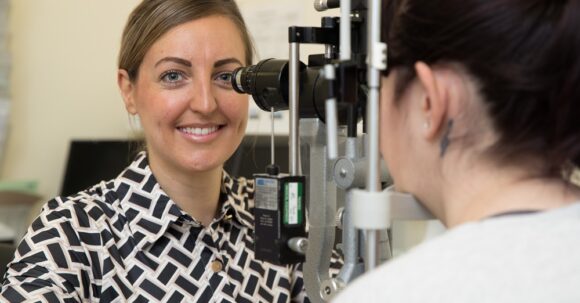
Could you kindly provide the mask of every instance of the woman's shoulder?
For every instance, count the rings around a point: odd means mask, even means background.
[[[110,219],[120,211],[117,189],[115,180],[111,180],[107,182],[103,181],[87,189],[68,196],[58,196],[50,200],[43,206],[39,215],[33,223],[33,229],[35,224],[52,225],[67,222],[74,227],[89,227],[94,225],[101,221]]]

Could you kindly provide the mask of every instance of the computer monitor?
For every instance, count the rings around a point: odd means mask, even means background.
[[[118,176],[120,172],[130,164],[142,145],[141,141],[131,140],[74,140],[70,143],[67,163],[61,189],[61,195],[65,196],[73,194],[86,189],[104,180],[109,180]],[[261,135],[246,135],[239,147],[232,156],[224,165],[225,170],[232,176],[243,176],[247,178],[252,178],[254,173],[265,172],[265,168],[270,162],[270,137]],[[288,140],[286,136],[280,136],[275,138],[276,163],[280,166],[280,172],[288,172]]]
[[[132,161],[139,149],[139,141],[133,140],[72,140],[69,147],[68,157],[61,189],[61,195],[66,196],[73,194],[86,189],[104,180],[106,181],[117,177],[123,169],[127,167]]]

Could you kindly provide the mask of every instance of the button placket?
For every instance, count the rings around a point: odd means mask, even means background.
[[[228,234],[231,228],[233,221],[233,213],[232,209],[227,207],[224,205],[222,209],[223,212],[221,216],[215,218],[211,224],[204,230],[211,239],[212,244],[207,242],[211,242],[206,238],[204,242],[206,246],[210,247],[215,256],[215,258],[210,265],[212,272],[225,274],[225,269],[229,259],[226,253],[222,251],[222,247],[220,245],[220,236],[222,242],[227,240],[226,234]]]

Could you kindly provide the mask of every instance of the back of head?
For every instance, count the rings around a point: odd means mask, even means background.
[[[132,12],[125,27],[122,37],[118,67],[127,71],[132,82],[137,78],[139,67],[150,47],[162,36],[170,30],[178,25],[213,15],[227,16],[237,26],[245,46],[246,64],[251,64],[253,53],[253,45],[246,26],[238,7],[234,0],[143,0]]]
[[[518,161],[522,155],[534,157],[544,162],[545,173],[558,174],[571,163],[580,165],[580,0],[403,0],[383,1],[383,40],[389,44],[388,67],[407,70],[407,76],[398,82],[398,90],[403,90],[413,77],[413,64],[419,60],[429,64],[452,62],[461,64],[478,83],[482,99],[498,139],[488,152],[500,161]]]

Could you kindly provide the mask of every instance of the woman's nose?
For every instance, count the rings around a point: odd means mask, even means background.
[[[189,106],[192,111],[207,114],[211,113],[217,109],[217,101],[214,94],[211,81],[207,80],[200,80],[193,83],[194,87],[193,89],[194,93],[191,98]]]

